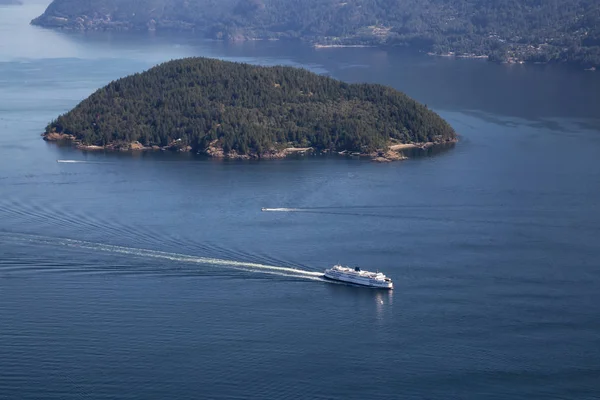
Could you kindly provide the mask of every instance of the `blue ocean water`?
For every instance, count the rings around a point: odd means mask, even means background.
[[[508,66],[470,60],[438,59],[408,52],[371,49],[318,49],[274,42],[230,45],[187,37],[110,34],[65,34],[28,26],[28,21],[43,11],[44,3],[27,3],[21,7],[0,7],[0,399],[304,398],[308,399],[471,398],[597,398],[600,357],[599,293],[600,167],[596,160],[600,147],[600,75],[560,66]],[[46,143],[39,136],[47,123],[110,81],[170,59],[198,55],[263,64],[291,64],[349,81],[380,82],[404,91],[440,113],[462,135],[457,147],[434,156],[422,155],[405,162],[385,164],[340,157],[310,156],[266,162],[216,161],[190,155],[87,153]],[[395,280],[395,291],[383,292],[324,282],[318,274],[335,262],[382,270]],[[260,212],[261,207],[290,208],[280,212]]]

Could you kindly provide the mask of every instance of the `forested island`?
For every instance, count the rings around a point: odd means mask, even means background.
[[[278,39],[301,39],[319,46],[410,46],[432,54],[465,57],[482,57],[505,62],[568,62],[588,68],[600,66],[600,0],[325,0],[94,0],[54,0],[43,15],[32,21],[35,25],[72,30],[166,30],[193,31],[207,37],[228,40]]]
[[[456,134],[452,127],[435,113],[402,93],[391,88],[374,84],[349,84],[302,69],[282,66],[264,67],[205,58],[189,58],[163,63],[146,71],[117,80],[98,90],[71,110],[50,123],[43,134],[46,140],[68,140],[83,149],[108,149],[123,150],[164,149],[196,152],[224,158],[280,158],[292,152],[312,149],[327,152],[349,152],[370,156],[379,161],[402,159],[401,148],[456,142]]]

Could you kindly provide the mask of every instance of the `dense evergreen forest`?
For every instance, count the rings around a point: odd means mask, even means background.
[[[237,40],[254,38],[304,39],[315,43],[340,45],[357,44],[393,46],[398,45],[409,45],[439,54],[482,55],[501,61],[566,61],[589,67],[600,66],[600,1],[596,0],[54,0],[43,15],[33,21],[34,24],[80,30],[93,29],[150,29],[191,30],[210,37]]]
[[[420,142],[447,142],[455,139],[455,132],[441,117],[404,94],[385,86],[370,84],[348,84],[301,69],[288,67],[262,67],[204,58],[189,58],[164,63],[147,71],[117,80],[100,89],[67,113],[60,116],[47,126],[46,132],[71,135],[85,144],[102,146],[138,141],[145,146],[167,146],[188,147],[196,151],[204,151],[210,146],[217,146],[227,153],[233,150],[240,154],[262,155],[266,152],[287,147],[314,147],[320,149],[355,151],[365,153],[386,148],[391,141],[397,143]]]

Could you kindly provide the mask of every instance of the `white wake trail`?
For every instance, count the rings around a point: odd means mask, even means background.
[[[82,160],[62,159],[57,159],[56,161],[57,163],[76,164],[107,164],[111,162],[103,161],[94,161]]]
[[[288,276],[292,275],[298,277],[313,279],[317,277],[322,277],[324,273],[303,270],[295,268],[278,266],[248,262],[238,261],[196,256],[152,250],[96,243],[73,239],[63,238],[58,238],[54,239],[35,235],[20,235],[32,240],[36,240],[51,244],[56,244],[69,247],[82,248],[91,250],[153,258],[181,262],[194,263],[215,266],[220,266],[238,269],[249,270],[255,272],[276,272]]]
[[[263,208],[260,210],[267,212],[300,212],[305,211],[305,210],[297,208]]]

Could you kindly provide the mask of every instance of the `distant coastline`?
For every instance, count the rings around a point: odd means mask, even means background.
[[[600,65],[599,61],[597,65],[593,62],[586,62],[563,60],[544,59],[543,53],[537,53],[527,49],[516,49],[503,55],[475,53],[456,51],[431,51],[424,47],[412,44],[401,43],[395,44],[383,42],[380,37],[356,45],[354,38],[350,37],[346,38],[347,43],[327,44],[327,38],[290,38],[266,35],[258,35],[251,33],[238,33],[225,34],[220,33],[215,36],[207,36],[207,38],[219,41],[234,43],[260,41],[301,40],[318,50],[328,49],[374,48],[391,49],[395,47],[409,48],[425,53],[429,56],[463,59],[485,60],[491,62],[503,64],[540,64],[563,63],[572,64],[580,67],[587,71],[595,71]],[[119,32],[140,31],[139,28],[125,22],[111,22],[103,19],[93,20],[80,19],[74,26],[72,21],[64,17],[52,17],[43,22],[38,19],[33,20],[32,24],[47,28],[76,32],[97,31],[112,31]],[[184,25],[177,25],[169,29],[163,27],[163,30],[179,32],[195,32],[195,28]],[[144,29],[148,31],[157,31],[156,27],[151,26]],[[16,2],[7,4],[23,4],[16,0],[3,0]]]
[[[486,59],[491,62],[516,64],[527,63],[568,63],[584,69],[600,68],[600,17],[598,5],[589,0],[571,0],[569,6],[556,8],[552,3],[527,0],[495,3],[470,0],[422,0],[415,3],[384,0],[365,2],[325,2],[321,0],[305,0],[301,4],[284,0],[219,0],[197,0],[182,2],[173,8],[170,0],[152,0],[153,7],[147,7],[145,2],[130,0],[98,0],[91,2],[76,0],[53,0],[44,13],[31,21],[33,25],[69,31],[150,31],[193,32],[198,36],[231,42],[263,40],[301,40],[319,49],[373,47],[382,48],[407,47],[437,56],[461,58]]]
[[[454,52],[441,53],[427,52],[427,55],[432,56],[441,57],[458,58],[479,59],[483,59],[488,60],[489,56],[488,55],[466,54],[462,54],[460,53],[458,54]]]

